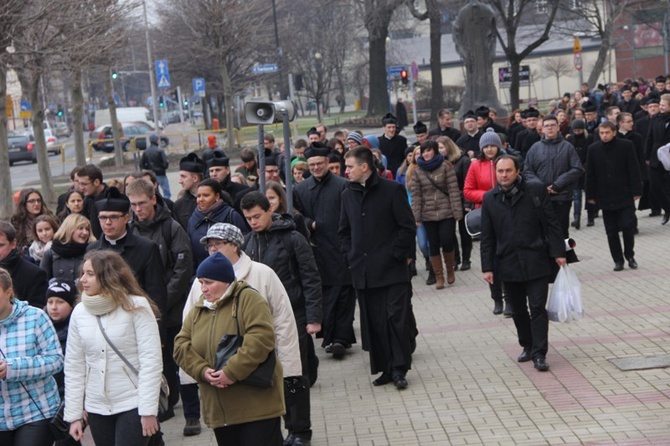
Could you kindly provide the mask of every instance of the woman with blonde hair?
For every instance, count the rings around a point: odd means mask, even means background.
[[[452,164],[455,172],[460,193],[464,217],[471,209],[471,204],[466,201],[463,194],[464,184],[471,162],[470,157],[462,150],[448,137],[443,136],[437,138],[440,153]],[[460,250],[455,234],[454,233],[455,269],[465,271],[471,269],[472,238],[467,231],[465,224],[465,217],[458,222],[458,231],[461,242]]]
[[[72,214],[67,216],[54,236],[50,249],[46,250],[39,266],[45,270],[49,279],[56,277],[68,279],[76,282],[79,276],[79,268],[84,258],[88,244],[96,240],[92,233],[90,221],[84,216],[80,214]]]
[[[160,311],[140,287],[131,269],[117,252],[109,250],[91,251],[85,256],[78,287],[81,293],[81,303],[74,308],[71,315],[65,364],[65,420],[70,422],[70,435],[76,440],[82,440],[84,412],[88,414],[87,418],[95,444],[99,446],[146,446],[151,436],[160,431],[157,418],[162,369],[161,343],[156,318]]]

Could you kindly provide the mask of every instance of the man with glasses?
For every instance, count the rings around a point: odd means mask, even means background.
[[[163,274],[167,290],[167,298],[165,311],[162,322],[166,334],[163,346],[163,369],[170,389],[169,408],[159,421],[165,421],[174,415],[173,408],[179,399],[179,383],[176,364],[173,358],[174,339],[181,329],[182,315],[185,301],[189,288],[193,271],[193,263],[189,237],[186,232],[177,221],[172,218],[168,208],[157,203],[157,197],[153,184],[141,179],[131,183],[127,186],[126,191],[133,212],[132,223],[130,227],[132,233],[145,237],[153,241],[158,245],[163,268]]]
[[[529,181],[535,180],[544,184],[546,188],[555,213],[560,225],[564,238],[569,238],[570,210],[573,198],[573,191],[584,172],[584,168],[573,145],[564,139],[559,130],[558,122],[556,116],[547,116],[543,118],[542,130],[543,134],[542,139],[532,145],[526,156],[523,173],[524,178]]]
[[[83,215],[90,219],[93,234],[97,239],[102,235],[102,230],[99,222],[97,218],[97,209],[94,203],[106,191],[107,186],[103,181],[103,174],[99,167],[92,164],[88,164],[79,169],[76,175],[76,187],[85,197],[84,202]]]
[[[120,254],[134,272],[140,286],[158,306],[164,318],[166,314],[166,308],[167,300],[163,266],[158,245],[149,239],[135,234],[129,230],[128,224],[130,220],[130,200],[115,187],[107,189],[102,197],[95,201],[97,213],[97,219],[102,228],[103,235],[99,239],[88,246],[87,251],[106,249],[111,249]]]

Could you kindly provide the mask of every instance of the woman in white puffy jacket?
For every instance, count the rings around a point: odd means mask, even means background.
[[[139,286],[130,268],[117,253],[107,250],[90,252],[85,256],[80,281],[81,303],[73,309],[69,329],[67,354],[65,361],[65,420],[71,422],[70,434],[79,441],[83,434],[83,420],[86,412],[96,446],[124,446],[147,445],[150,436],[159,430],[157,417],[162,367],[161,345],[156,317],[158,311],[154,303],[147,297]],[[134,373],[108,343],[102,331],[138,373]]]

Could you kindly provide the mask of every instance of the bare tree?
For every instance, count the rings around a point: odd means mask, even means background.
[[[169,0],[160,13],[163,31],[169,32],[170,39],[175,38],[181,45],[181,54],[190,56],[189,64],[203,64],[216,74],[224,100],[229,151],[235,147],[232,110],[235,87],[234,83],[236,76],[243,76],[250,72],[250,65],[255,58],[257,45],[268,32],[268,19],[271,9],[255,0],[241,2],[237,0]]]
[[[572,63],[568,60],[562,57],[558,56],[554,56],[544,60],[543,65],[544,71],[549,75],[555,76],[557,84],[557,90],[560,94],[561,89],[560,86],[560,77],[563,76],[572,74],[574,68]]]
[[[512,74],[510,90],[511,109],[519,108],[519,90],[520,82],[519,69],[522,61],[534,50],[549,39],[549,33],[552,27],[559,5],[559,0],[546,0],[548,9],[545,16],[535,15],[537,24],[532,35],[537,37],[529,42],[527,46],[520,52],[517,48],[520,27],[523,23],[522,18],[526,9],[535,6],[535,0],[487,0],[497,13],[499,23],[504,31],[504,36],[497,27],[496,34],[509,63]],[[532,10],[527,13],[532,14]]]
[[[437,122],[438,113],[443,106],[442,100],[444,95],[443,91],[441,57],[441,36],[442,6],[438,0],[425,0],[426,11],[421,13],[415,8],[414,0],[407,0],[407,4],[413,16],[419,20],[424,20],[429,19],[430,27],[430,56],[431,78],[431,98],[430,103],[431,113],[430,122]]]

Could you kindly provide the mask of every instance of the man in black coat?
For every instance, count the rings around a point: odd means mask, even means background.
[[[174,204],[172,212],[174,218],[186,231],[188,228],[188,222],[196,207],[196,196],[198,185],[202,180],[205,166],[203,161],[199,158],[195,152],[191,152],[185,157],[180,160],[179,183],[182,188],[182,195]]]
[[[398,389],[405,389],[408,384],[405,376],[411,365],[412,321],[411,308],[411,285],[408,268],[416,234],[416,227],[405,189],[401,184],[380,177],[375,169],[372,152],[366,148],[359,147],[348,152],[345,156],[346,173],[349,179],[348,188],[343,192],[339,232],[340,246],[352,275],[353,284],[358,294],[360,308],[363,346],[368,348],[370,356],[370,367],[373,374],[382,372],[381,376],[372,382],[377,386],[393,382]]]
[[[39,308],[43,308],[46,304],[46,290],[48,285],[48,281],[46,272],[36,265],[24,259],[17,249],[16,230],[10,222],[6,221],[0,221],[0,267],[8,271],[12,279],[14,293],[17,298],[21,300],[27,301],[29,305]]]
[[[491,110],[486,106],[479,106],[475,111],[477,118],[477,126],[480,131],[485,132],[489,128],[493,128],[495,132],[499,134],[503,134],[507,137],[507,129],[500,125],[494,122],[491,116]]]
[[[347,180],[332,173],[328,168],[328,157],[330,148],[320,143],[313,143],[305,152],[311,176],[295,187],[295,207],[305,216],[305,222],[311,234],[310,242],[321,278],[323,297],[323,347],[336,358],[341,358],[356,340],[353,327],[355,304],[355,295],[350,274],[339,250],[338,230],[340,217],[341,195],[348,185]]]
[[[314,360],[314,346],[312,336],[322,330],[322,290],[320,277],[313,254],[305,237],[295,230],[295,224],[290,216],[271,213],[269,200],[261,192],[253,191],[244,196],[241,203],[243,213],[253,231],[246,235],[242,249],[254,261],[262,263],[272,268],[280,279],[289,296],[296,321],[303,375],[300,382],[298,391],[293,392],[285,386],[285,393],[290,392],[293,396],[286,401],[285,427],[289,433],[290,444],[299,445],[310,444],[312,435],[311,424],[309,387],[316,379],[318,360]]]
[[[229,158],[221,151],[214,151],[207,162],[208,173],[209,177],[219,182],[223,190],[229,194],[233,201],[234,208],[241,214],[240,202],[243,196],[252,190],[248,186],[237,183],[231,181],[230,174]]]
[[[480,151],[479,145],[479,141],[483,133],[482,131],[477,128],[476,116],[473,111],[468,111],[463,117],[463,124],[465,132],[454,142],[465,151],[470,158],[473,158],[479,155]]]
[[[497,279],[503,282],[513,313],[513,318],[517,331],[519,343],[524,349],[517,362],[533,361],[537,370],[546,372],[549,368],[546,359],[548,348],[548,319],[546,308],[549,280],[554,260],[559,266],[566,266],[564,239],[545,185],[539,182],[525,181],[520,174],[520,162],[515,156],[503,155],[496,160],[497,185],[485,194],[482,207],[481,262],[485,281],[491,284]],[[494,278],[494,263],[496,274]]]
[[[168,199],[172,198],[170,190],[169,181],[166,175],[166,172],[169,166],[169,161],[163,148],[159,144],[160,141],[158,135],[152,133],[149,138],[150,144],[148,148],[143,152],[140,161],[140,165],[141,169],[153,171],[155,174],[162,190],[162,196]]]
[[[94,203],[99,198],[104,195],[107,189],[107,185],[103,181],[103,175],[101,170],[97,165],[89,164],[80,168],[77,174],[77,186],[84,196],[84,205],[82,214],[88,218],[91,224],[91,231],[96,238],[100,237],[102,233],[101,225],[97,217],[97,208]]]
[[[398,134],[397,125],[397,119],[391,114],[389,113],[382,118],[382,122],[384,129],[384,134],[379,137],[379,148],[387,160],[387,167],[392,173],[395,179],[397,169],[405,159],[405,152],[407,148],[407,140],[405,137]]]
[[[659,113],[651,119],[649,129],[646,140],[645,153],[646,161],[649,167],[650,190],[658,204],[665,212],[661,224],[666,225],[670,219],[670,174],[664,168],[658,157],[657,152],[660,147],[666,144],[670,143],[670,94],[666,94],[660,98]]]
[[[600,141],[589,146],[587,158],[586,191],[587,202],[598,204],[603,213],[603,219],[608,240],[610,252],[615,263],[614,272],[623,270],[625,257],[631,269],[636,269],[638,265],[634,258],[634,234],[636,226],[635,209],[635,200],[640,197],[642,190],[642,185],[637,155],[631,142],[617,136],[616,126],[609,121],[601,123],[599,127]],[[623,252],[618,234],[621,230],[623,235],[624,247]]]
[[[633,117],[638,111],[642,110],[640,106],[640,101],[634,98],[630,87],[626,85],[627,86],[622,87],[621,92],[623,99],[616,104],[622,112],[630,113]]]
[[[162,315],[166,316],[167,296],[167,290],[164,278],[163,266],[158,245],[149,239],[132,233],[128,228],[130,205],[129,198],[120,193],[117,188],[111,186],[103,196],[95,202],[98,212],[98,217],[104,234],[96,241],[87,246],[87,251],[109,249],[117,252],[127,263],[135,275],[140,286],[161,310]]]
[[[431,137],[447,136],[455,142],[460,138],[461,134],[459,130],[452,127],[452,114],[450,110],[446,109],[441,109],[438,113],[438,125],[435,129],[431,130],[428,136]]]

